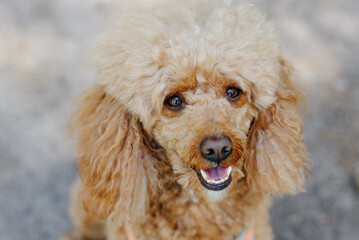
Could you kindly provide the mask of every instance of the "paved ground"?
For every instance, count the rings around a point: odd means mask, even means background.
[[[74,163],[75,153],[72,140],[67,133],[67,123],[72,107],[72,100],[75,95],[95,81],[94,71],[90,64],[90,49],[95,36],[101,32],[110,18],[131,1],[93,0],[34,0],[30,1],[16,0],[1,0],[0,5],[0,240],[40,240],[55,239],[71,227],[66,210],[68,205],[68,189],[76,174]],[[359,192],[354,183],[352,175],[354,167],[359,165],[359,49],[357,44],[359,37],[359,2],[355,0],[322,0],[314,1],[276,0],[272,1],[254,0],[255,4],[262,8],[278,26],[284,54],[296,68],[308,101],[306,120],[305,138],[310,152],[313,169],[306,185],[306,192],[294,197],[290,196],[276,199],[272,211],[272,221],[277,239],[301,239],[350,240],[359,239]]]

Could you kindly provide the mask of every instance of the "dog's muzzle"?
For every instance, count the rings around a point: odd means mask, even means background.
[[[200,142],[199,150],[202,156],[207,160],[213,163],[217,163],[216,167],[204,169],[200,169],[199,171],[195,170],[200,181],[203,186],[207,189],[217,191],[222,190],[229,186],[231,182],[231,175],[232,167],[228,167],[220,166],[220,164],[230,156],[232,152],[232,142],[230,138],[226,136],[209,136],[211,137],[206,137]]]

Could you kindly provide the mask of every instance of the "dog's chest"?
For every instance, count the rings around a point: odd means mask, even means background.
[[[225,202],[217,203],[210,203],[197,199],[189,192],[175,195],[173,194],[164,194],[159,197],[159,201],[151,202],[150,211],[150,215],[145,223],[140,226],[138,230],[148,239],[220,239],[232,239],[235,235],[239,236],[245,223],[246,213],[241,207],[244,205],[237,200],[233,199],[229,199]],[[236,206],[238,203],[240,207]]]

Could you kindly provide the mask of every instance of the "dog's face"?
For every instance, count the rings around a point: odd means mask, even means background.
[[[246,152],[249,131],[257,115],[257,110],[251,98],[251,92],[244,79],[232,79],[221,73],[209,73],[204,70],[197,69],[196,71],[188,71],[186,78],[172,79],[159,98],[163,100],[162,109],[155,114],[157,120],[150,131],[155,139],[165,150],[175,172],[178,176],[178,181],[183,185],[190,188],[209,201],[215,201],[222,200],[243,176],[243,163]]]
[[[155,196],[162,180],[161,168],[170,169],[165,160],[161,162],[147,143],[153,140],[161,147],[161,153],[166,157],[178,183],[209,201],[221,201],[242,183],[249,189],[269,193],[293,193],[301,188],[308,165],[302,135],[302,125],[298,111],[298,92],[289,79],[290,71],[281,57],[273,26],[267,22],[262,14],[248,6],[206,0],[197,2],[199,6],[157,9],[152,12],[124,14],[115,26],[108,29],[100,40],[96,50],[95,60],[100,84],[85,95],[78,111],[75,115],[75,126],[79,134],[79,168],[84,186],[83,201],[89,211],[104,219],[111,214],[120,215],[124,212],[140,220],[149,201],[149,195]]]
[[[127,30],[118,36],[106,36],[110,46],[115,38],[118,43],[104,49],[99,49],[100,53],[120,52],[111,56],[99,56],[100,78],[106,86],[106,91],[113,96],[140,120],[146,131],[165,151],[179,182],[185,187],[189,187],[201,196],[210,201],[222,200],[236,185],[239,180],[244,177],[243,165],[247,150],[249,131],[259,112],[272,104],[275,99],[275,93],[280,77],[279,48],[272,25],[264,23],[264,17],[258,13],[252,14],[247,6],[232,9],[228,6],[222,6],[222,11],[207,12],[203,8],[204,14],[208,14],[206,25],[194,16],[191,16],[179,23],[176,17],[168,16],[167,22],[153,21],[152,16],[146,16],[139,19],[135,16],[128,16],[127,19],[135,18],[140,29]],[[242,22],[240,16],[246,16],[250,20]],[[112,32],[118,32],[122,25]]]

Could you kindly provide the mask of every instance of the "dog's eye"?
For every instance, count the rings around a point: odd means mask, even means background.
[[[227,98],[230,100],[235,100],[241,95],[242,91],[241,89],[235,86],[232,86],[228,87],[228,88],[226,92]]]
[[[180,97],[176,95],[173,95],[169,97],[165,100],[165,103],[169,108],[177,110],[183,108],[183,102],[181,98]]]

